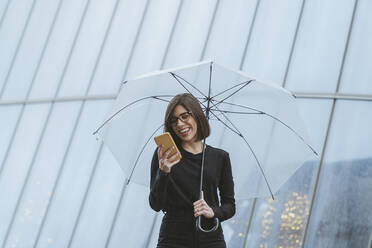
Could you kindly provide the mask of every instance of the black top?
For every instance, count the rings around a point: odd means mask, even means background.
[[[179,211],[193,212],[193,203],[199,199],[200,173],[202,158],[202,153],[197,154],[193,154],[183,149],[182,146],[178,146],[182,156],[181,161],[172,167],[170,174],[163,173],[159,168],[158,158],[156,149],[153,156],[151,166],[151,177],[149,201],[151,208],[157,211],[163,210],[164,212]],[[207,145],[206,149],[204,171],[203,186],[204,198],[208,205],[213,209],[215,216],[221,221],[231,218],[235,213],[234,185],[229,155],[226,151]],[[218,187],[220,194],[220,203],[217,194]]]

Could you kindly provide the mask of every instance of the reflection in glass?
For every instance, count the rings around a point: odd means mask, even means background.
[[[249,231],[246,247],[301,247],[307,220],[309,213],[312,191],[314,185],[316,172],[317,172],[318,160],[313,160],[304,164],[291,178],[282,188],[274,201],[270,198],[257,201],[254,215],[250,232]]]
[[[228,247],[242,247],[243,244],[246,237],[247,228],[251,211],[252,209],[253,200],[240,200],[236,202],[236,213],[234,217],[222,223],[223,230],[226,243]]]
[[[339,248],[356,247],[367,247],[372,229],[372,155],[371,151],[372,141],[372,102],[343,101],[339,101],[336,105],[334,117],[332,124],[320,177],[319,184],[311,218],[305,247],[335,247]]]

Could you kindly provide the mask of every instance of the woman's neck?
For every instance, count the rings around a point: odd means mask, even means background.
[[[202,141],[197,141],[193,142],[183,142],[182,145],[183,149],[191,153],[196,154],[201,153],[203,149],[203,145]]]

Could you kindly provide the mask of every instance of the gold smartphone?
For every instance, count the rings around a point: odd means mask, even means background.
[[[175,143],[172,137],[169,132],[166,132],[158,136],[154,137],[154,139],[158,147],[161,145],[164,145],[164,152],[173,146],[175,147],[175,150],[169,155],[171,156],[176,153],[178,153],[179,154],[176,159],[177,160],[182,158],[181,154],[178,149],[178,148]]]

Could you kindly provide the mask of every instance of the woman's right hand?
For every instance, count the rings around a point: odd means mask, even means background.
[[[159,160],[159,169],[165,173],[169,173],[170,172],[172,167],[180,161],[181,160],[176,158],[179,154],[179,152],[176,153],[171,156],[170,155],[173,150],[174,152],[175,147],[173,146],[165,151],[164,150],[164,146],[162,145],[158,148],[157,152]]]

